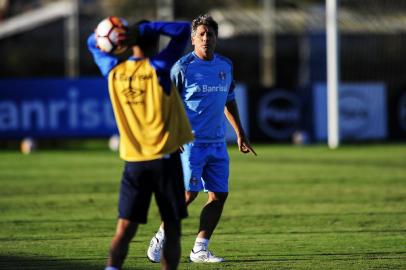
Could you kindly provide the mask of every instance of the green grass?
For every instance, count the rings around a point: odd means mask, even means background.
[[[221,222],[212,238],[210,246],[216,255],[225,256],[227,263],[212,265],[199,265],[188,263],[186,258],[192,246],[197,228],[199,212],[206,199],[202,193],[189,209],[190,217],[183,222],[182,255],[179,269],[406,269],[406,144],[391,145],[347,145],[333,151],[323,146],[308,146],[302,147],[271,145],[256,146],[257,156],[239,154],[234,147],[230,147],[231,164],[230,193]],[[103,269],[110,240],[114,231],[118,190],[122,164],[115,153],[102,150],[71,151],[51,151],[47,150],[25,156],[13,151],[0,152],[0,269]],[[125,269],[159,269],[159,265],[150,263],[144,258],[150,238],[158,227],[159,218],[156,206],[152,204],[149,215],[149,224],[141,226],[131,246]]]

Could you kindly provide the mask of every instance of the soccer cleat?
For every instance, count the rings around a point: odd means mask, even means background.
[[[161,259],[162,249],[163,249],[164,239],[161,240],[161,241],[155,236],[151,239],[150,244],[147,252],[147,256],[150,261],[155,263],[159,263]]]
[[[191,262],[200,263],[217,263],[224,262],[224,260],[223,258],[217,257],[210,252],[210,251],[206,249],[202,249],[196,252],[192,249],[189,258]]]

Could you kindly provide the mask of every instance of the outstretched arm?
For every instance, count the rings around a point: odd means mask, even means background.
[[[239,116],[238,108],[235,99],[233,99],[226,103],[225,109],[224,112],[228,120],[232,126],[236,133],[237,137],[237,141],[239,149],[240,152],[247,153],[251,152],[255,155],[257,155],[253,148],[252,148],[248,139],[246,136],[241,124]]]

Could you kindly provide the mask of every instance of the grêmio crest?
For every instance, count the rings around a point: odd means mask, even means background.
[[[226,73],[224,71],[220,71],[218,75],[220,76],[218,77],[222,80],[225,80],[226,78]]]

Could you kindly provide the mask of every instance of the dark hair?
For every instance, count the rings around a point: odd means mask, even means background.
[[[194,36],[198,27],[198,26],[203,25],[207,27],[209,27],[213,29],[217,37],[218,35],[218,25],[216,21],[208,14],[202,14],[204,15],[200,15],[193,20],[192,23],[192,36]]]
[[[140,28],[141,24],[147,23],[151,23],[147,20],[140,20],[129,27],[128,34],[128,35],[130,39],[129,41],[132,47],[136,45],[140,47],[142,51],[148,50],[152,48],[157,46],[157,44],[159,41],[159,35],[151,34],[141,34],[140,32]]]
[[[142,49],[140,50],[146,51],[152,49],[154,49],[157,45],[158,47],[159,39],[159,35],[143,35],[139,37],[137,42],[136,45],[137,45]]]

